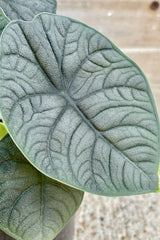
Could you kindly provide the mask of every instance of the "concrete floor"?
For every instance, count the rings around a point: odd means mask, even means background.
[[[75,236],[74,240],[160,240],[160,193],[154,193],[150,194],[136,196],[126,197],[109,198],[105,197],[97,196],[89,194],[85,194],[85,196],[81,206],[77,213],[76,220],[76,229]]]

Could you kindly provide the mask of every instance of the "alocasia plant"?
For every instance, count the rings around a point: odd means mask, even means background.
[[[43,179],[48,179],[47,176],[53,179],[53,185],[56,180],[78,189],[96,194],[108,196],[118,196],[140,194],[158,191],[159,138],[160,134],[158,117],[152,94],[146,78],[137,65],[120,51],[111,41],[95,30],[73,19],[48,13],[38,14],[30,23],[19,20],[9,23],[1,35],[0,84],[0,110],[7,129],[11,137],[28,161],[43,174]],[[31,235],[24,238],[17,232],[18,226],[14,223],[14,229],[17,239],[23,239],[28,240],[37,238]],[[20,227],[22,220],[21,215],[28,214],[24,212],[18,216]],[[26,162],[31,169],[40,175],[41,174]],[[5,138],[1,141],[4,143]],[[81,196],[80,192],[76,191]]]

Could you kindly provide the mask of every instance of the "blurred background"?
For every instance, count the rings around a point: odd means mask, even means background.
[[[139,65],[145,74],[151,86],[157,106],[160,115],[160,1],[142,0],[58,0],[58,10],[57,14],[63,15],[74,18],[87,24],[101,32],[117,45],[120,49]],[[83,202],[77,214],[75,240],[150,240],[160,240],[160,193],[156,194],[149,194],[138,196],[124,197],[110,198],[86,194]]]

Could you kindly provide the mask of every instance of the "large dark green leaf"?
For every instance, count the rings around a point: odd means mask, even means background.
[[[4,11],[9,18],[13,20],[16,19],[30,20],[37,14],[41,12],[43,12],[56,13],[56,9],[57,5],[56,0],[0,0],[0,7],[2,7]]]
[[[107,39],[99,33],[85,25],[69,18],[48,14],[43,14],[36,17],[32,23],[18,21],[10,24],[4,32],[1,42],[2,47],[0,91],[0,108],[6,125],[15,142],[32,164],[45,174],[51,177],[74,187],[94,193],[112,196],[137,194],[156,191],[158,187],[159,136],[158,119],[151,91],[145,78],[140,69]]]
[[[9,22],[10,21],[6,16],[1,8],[0,9],[0,36],[2,32],[5,27]]]
[[[83,193],[48,178],[40,173],[32,166],[28,162],[14,144],[8,134],[7,136],[0,141],[0,228],[8,234],[18,240],[53,240],[75,212],[79,206],[83,197]],[[0,124],[0,132],[1,130],[2,124]]]

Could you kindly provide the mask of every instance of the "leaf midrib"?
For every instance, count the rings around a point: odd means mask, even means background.
[[[147,177],[149,181],[152,181],[150,177],[141,169],[130,159],[115,146],[106,136],[104,137],[96,128],[88,119],[86,115],[82,112],[76,104],[66,92],[60,93],[60,91],[58,95],[60,96],[68,102],[83,120],[93,131],[95,134],[97,139],[98,137],[100,138],[109,144],[110,146],[111,147],[116,150],[116,152],[120,153],[120,155],[124,158],[137,169],[143,173],[141,174],[143,174]],[[21,100],[23,100],[29,97],[28,95],[24,97],[23,98],[18,100],[18,103]],[[36,95],[36,94],[29,94],[31,95],[29,96]],[[17,102],[13,105],[16,106]],[[42,93],[38,93],[39,94],[37,95],[41,94]],[[51,93],[48,95],[52,95]],[[45,93],[44,94],[45,96]]]

